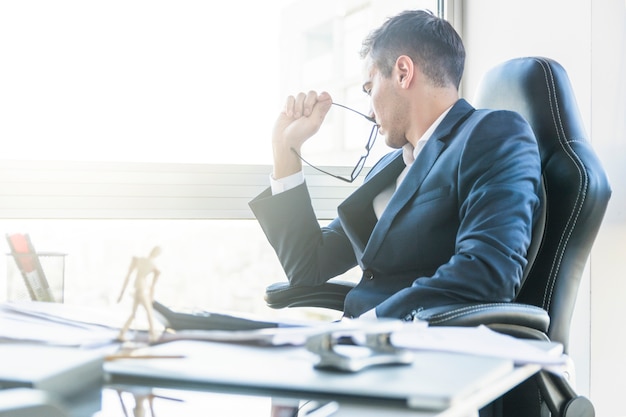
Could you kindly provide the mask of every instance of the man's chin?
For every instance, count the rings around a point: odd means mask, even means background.
[[[389,147],[393,149],[401,149],[404,145],[406,143],[406,139],[402,142],[385,137],[385,144]]]

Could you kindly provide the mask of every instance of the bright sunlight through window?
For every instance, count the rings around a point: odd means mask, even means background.
[[[100,2],[77,0],[26,0],[0,2],[0,135],[4,142],[2,159],[199,163],[271,163],[270,132],[285,95],[311,89],[328,90],[337,101],[341,100],[367,111],[367,101],[356,93],[360,68],[358,53],[363,36],[388,16],[406,8],[435,7],[436,1],[297,0],[179,1],[115,0]],[[316,158],[316,162],[349,165],[361,154],[366,138],[327,139],[335,142],[311,146],[311,152],[332,153],[327,160]]]

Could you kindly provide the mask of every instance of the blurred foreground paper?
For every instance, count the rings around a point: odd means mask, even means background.
[[[120,328],[119,321],[115,314],[108,310],[79,306],[73,306],[66,304],[42,302],[28,302],[13,302],[0,304],[0,340],[37,343],[61,346],[80,346],[85,347],[98,346],[115,342]]]
[[[519,339],[493,331],[485,326],[469,327],[440,326],[434,327],[413,327],[409,324],[405,329],[393,333],[391,337],[392,344],[397,347],[420,350],[428,350],[463,353],[500,358],[511,359],[516,364],[538,364],[544,366],[552,366],[565,365],[567,358],[562,352],[562,345],[554,343],[549,350],[543,349],[524,340]]]

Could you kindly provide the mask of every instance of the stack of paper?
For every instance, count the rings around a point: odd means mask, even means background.
[[[485,326],[467,327],[442,326],[438,327],[413,327],[409,324],[402,331],[394,332],[391,336],[391,343],[396,347],[416,350],[461,353],[480,356],[509,359],[518,365],[527,364],[537,364],[543,366],[557,366],[567,364],[566,356],[562,354],[563,348],[561,344],[551,343],[548,350],[545,346],[541,348],[529,341],[498,333]]]
[[[0,303],[0,341],[39,343],[57,346],[88,347],[95,347],[113,343],[116,339],[121,327],[113,314],[102,311],[83,307],[76,307],[65,304],[40,302]]]

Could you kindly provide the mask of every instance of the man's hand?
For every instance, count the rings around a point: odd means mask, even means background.
[[[301,162],[297,156],[293,153],[292,148],[299,153],[303,143],[318,131],[332,103],[332,97],[326,92],[318,93],[311,90],[308,94],[300,93],[296,96],[289,96],[286,101],[284,109],[275,122],[272,139],[274,159],[274,170],[273,177],[277,179],[285,177],[302,170]]]

